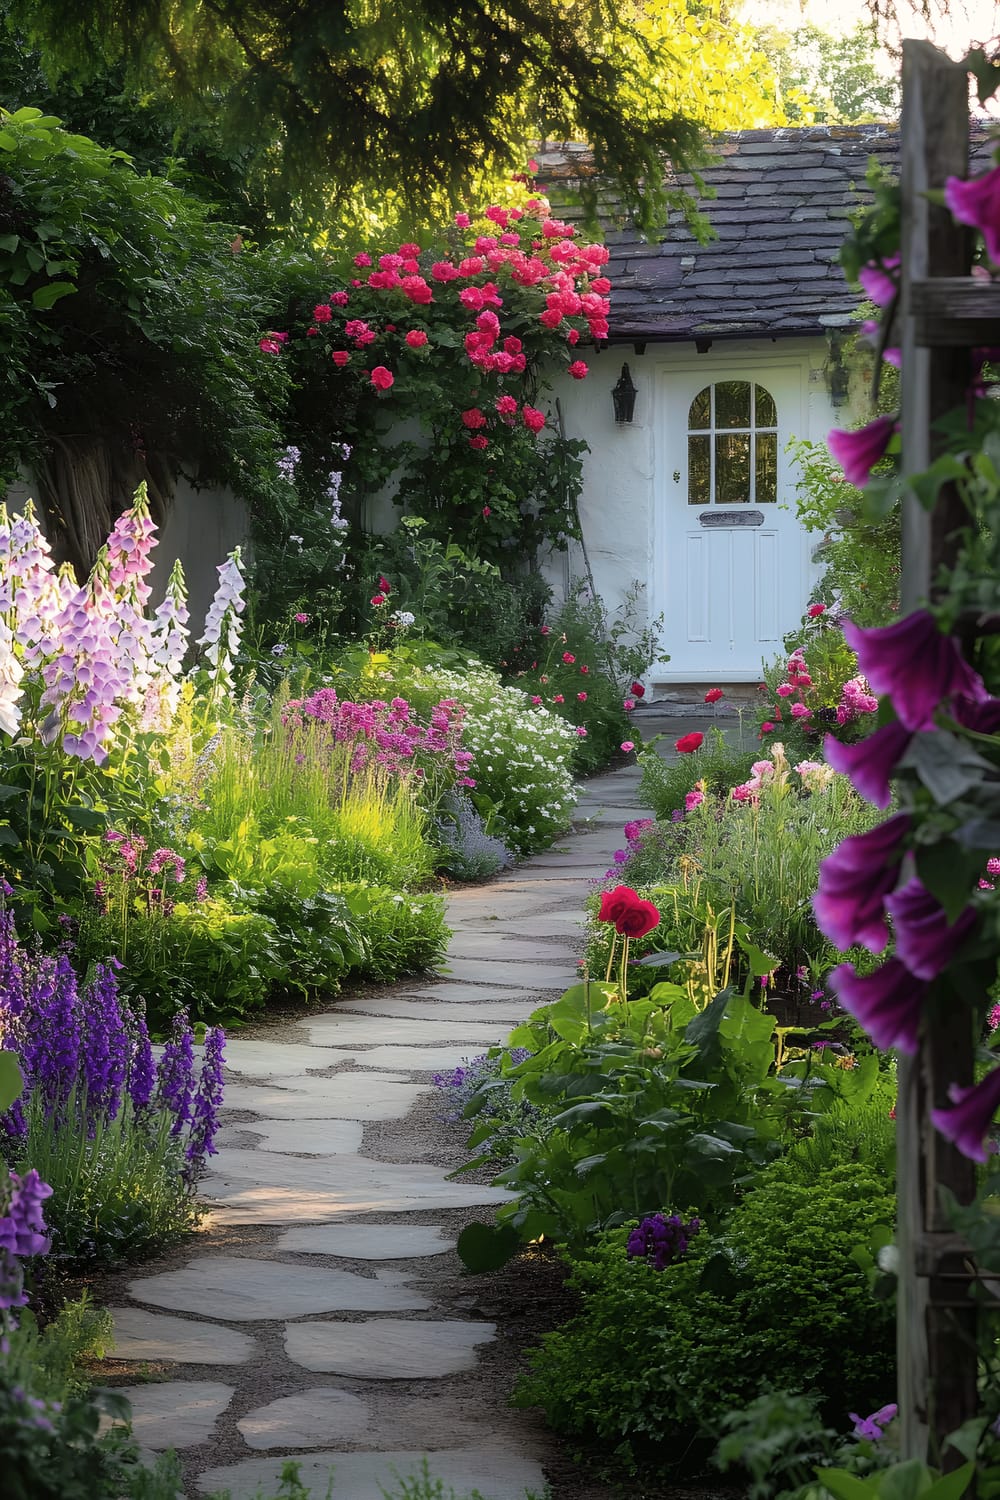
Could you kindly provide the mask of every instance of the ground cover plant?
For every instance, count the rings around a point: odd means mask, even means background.
[[[582,1442],[596,1442],[628,1471],[642,1464],[662,1469],[697,1468],[714,1445],[722,1415],[769,1384],[781,1385],[793,1368],[803,1390],[816,1391],[826,1418],[848,1406],[864,1411],[884,1404],[894,1393],[894,1310],[875,1301],[853,1252],[879,1226],[891,1225],[895,1202],[882,1179],[854,1164],[831,1167],[806,1184],[791,1183],[783,1161],[768,1167],[722,1227],[699,1219],[697,1233],[676,1238],[667,1258],[647,1254],[625,1228],[608,1232],[573,1262],[572,1284],[582,1297],[582,1312],[559,1331],[545,1336],[517,1393],[520,1404],[542,1406],[553,1426]]]

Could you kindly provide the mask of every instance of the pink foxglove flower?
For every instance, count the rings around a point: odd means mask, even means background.
[[[927,610],[917,610],[891,626],[863,629],[846,620],[843,627],[845,638],[857,655],[859,666],[875,693],[889,694],[901,725],[910,732],[934,730],[934,711],[956,695],[965,695],[977,702],[988,698],[983,681],[964,660],[957,640],[941,633],[932,615]]]
[[[944,908],[926,889],[918,878],[914,877],[886,900],[886,906],[893,918],[896,954],[912,973],[929,982],[948,965],[977,922],[977,911],[969,905],[953,923],[949,922]]]
[[[852,431],[834,429],[827,435],[827,445],[834,460],[840,464],[848,483],[860,488],[868,482],[872,470],[884,456],[898,424],[893,417],[885,416],[876,419],[862,428]]]
[[[1000,264],[1000,168],[994,168],[982,176],[966,181],[953,177],[947,178],[945,186],[945,203],[957,221],[980,230],[983,235],[988,257],[995,264]]]
[[[868,1033],[879,1048],[887,1050],[893,1047],[912,1055],[917,1050],[921,1017],[928,984],[914,977],[899,959],[891,958],[870,974],[859,976],[851,963],[838,965],[828,976],[828,983],[842,1006]]]
[[[887,809],[891,800],[891,776],[910,743],[913,734],[897,721],[891,721],[856,745],[846,745],[829,734],[824,738],[824,754],[828,763],[836,771],[847,776],[860,794],[879,809]]]
[[[938,1132],[953,1143],[963,1155],[984,1163],[997,1148],[993,1141],[986,1141],[1000,1106],[1000,1068],[995,1068],[978,1085],[965,1087],[953,1085],[948,1089],[952,1106],[930,1110],[930,1118]]]
[[[903,841],[912,825],[909,815],[900,813],[878,825],[867,833],[848,837],[820,864],[818,886],[813,902],[817,923],[821,931],[842,951],[859,942],[876,954],[884,950],[888,937],[885,916],[886,898],[896,885]]]

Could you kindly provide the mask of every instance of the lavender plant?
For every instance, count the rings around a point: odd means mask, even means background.
[[[455,1125],[476,1115],[478,1121],[476,1133],[481,1159],[504,1162],[513,1158],[513,1143],[541,1121],[541,1110],[525,1098],[515,1099],[511,1091],[511,1080],[503,1069],[515,1067],[532,1055],[528,1049],[495,1047],[466,1061],[455,1069],[433,1074],[433,1083],[442,1093],[445,1102],[444,1121]]]
[[[443,872],[459,880],[473,882],[485,880],[514,864],[514,856],[501,839],[488,833],[480,813],[467,795],[456,790],[443,798],[435,825],[440,846],[440,861]]]
[[[196,1066],[191,1028],[182,1012],[156,1065],[143,1016],[120,995],[115,964],[98,964],[82,984],[66,948],[54,957],[28,952],[18,941],[11,911],[0,911],[0,1044],[18,1054],[24,1078],[24,1093],[0,1118],[0,1153],[18,1173],[33,1164],[53,1189],[50,1214],[54,1253],[61,1261],[143,1254],[191,1228],[196,1219],[195,1189],[207,1157],[212,1153],[222,1095],[224,1035],[218,1028],[207,1032],[201,1069]]]

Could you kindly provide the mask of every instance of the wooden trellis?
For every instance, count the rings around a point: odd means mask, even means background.
[[[972,1082],[975,1041],[969,1013],[933,1016],[926,1028],[917,1057],[900,1061],[898,1107],[899,1265],[898,1314],[899,1398],[904,1457],[931,1457],[948,1468],[962,1462],[955,1450],[941,1454],[940,1440],[977,1413],[976,1313],[968,1253],[941,1211],[940,1188],[947,1188],[961,1204],[973,1201],[976,1186],[974,1165],[931,1128],[929,1109],[947,1105],[947,1085]],[[972,348],[1000,343],[1000,286],[971,279],[971,235],[924,195],[943,186],[948,176],[967,176],[969,145],[968,73],[927,42],[906,41],[903,48],[901,321],[903,470],[910,473],[925,469],[935,455],[934,420],[968,401]],[[917,608],[930,597],[937,568],[953,556],[955,532],[966,517],[958,495],[946,486],[931,516],[912,497],[903,501],[902,613]]]

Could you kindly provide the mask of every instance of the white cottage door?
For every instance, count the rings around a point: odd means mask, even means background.
[[[658,483],[651,594],[655,612],[664,615],[663,646],[671,661],[655,675],[659,681],[738,681],[758,678],[762,662],[781,652],[783,636],[798,623],[807,600],[811,574],[808,537],[795,515],[793,464],[785,450],[790,437],[805,430],[807,368],[798,363],[709,366],[705,360],[689,369],[661,371]]]

